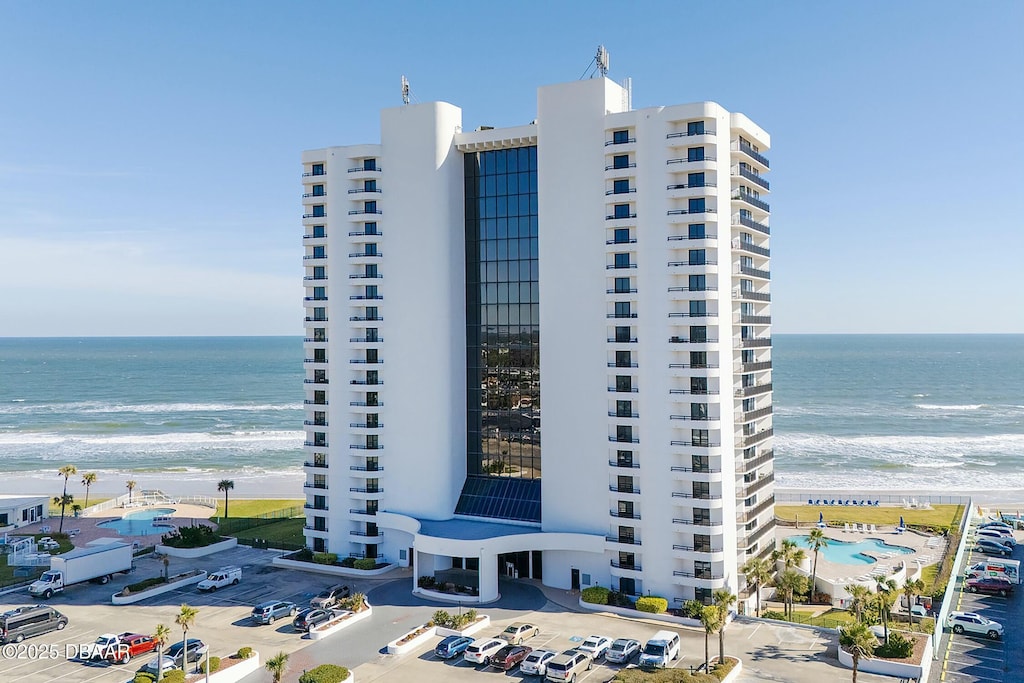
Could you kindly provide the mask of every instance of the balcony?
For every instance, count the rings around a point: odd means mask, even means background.
[[[329,486],[325,483],[312,483],[306,482],[303,486],[308,489],[327,490]]]
[[[383,337],[362,337],[350,338],[350,343],[378,343],[384,341]]]
[[[671,235],[666,239],[669,241],[689,241],[712,240],[717,240],[717,233],[711,232],[706,232],[702,235],[697,236],[683,235]],[[687,248],[681,246],[679,247],[672,247],[675,248]]]
[[[716,363],[698,363],[694,364],[684,363],[670,363],[668,368],[675,369],[695,369],[699,370],[710,369],[718,369],[719,365]]]
[[[754,325],[771,325],[771,316],[765,315],[741,315],[739,321],[741,324]]]
[[[363,466],[351,466],[348,468],[352,471],[367,473],[373,473],[385,471],[383,467],[374,467],[370,468]]]
[[[381,429],[384,427],[384,423],[350,423],[348,427],[355,429]]]
[[[624,343],[634,344],[638,342],[638,338],[624,338],[612,337],[607,339],[607,343],[613,343],[626,344]]]
[[[760,491],[775,480],[774,471],[766,476],[760,478],[750,483],[743,484],[744,488],[737,488],[737,499],[742,500]]]
[[[737,542],[737,546],[744,549],[749,548],[766,535],[776,529],[776,521],[770,518],[765,524],[748,536],[739,538]]]
[[[380,215],[383,213],[382,210],[373,210],[357,209],[355,210],[350,210],[347,212],[349,216],[356,215]]]
[[[305,255],[303,257],[303,261],[310,262],[305,264],[307,266],[317,265],[311,262],[318,261],[326,261],[327,257],[326,253],[321,254]]]
[[[383,256],[382,252],[367,253],[365,252],[354,252],[348,254],[348,258],[380,258]]]
[[[671,523],[685,527],[694,527],[691,529],[679,529],[675,531],[683,531],[710,534],[720,533],[724,526],[724,522],[717,522],[709,520],[698,519],[698,520],[682,518],[674,518]]]
[[[382,488],[372,488],[354,487],[350,487],[348,492],[353,493],[371,495],[382,494],[385,490]]]
[[[630,463],[620,463],[614,460],[609,460],[608,463],[610,467],[626,469],[639,469],[640,467],[639,463],[634,462]]]
[[[369,403],[365,402],[354,401],[349,403],[350,406],[355,407],[367,407],[374,408],[384,406],[384,402]]]
[[[635,487],[619,487],[615,485],[610,485],[609,488],[610,491],[622,494],[640,495],[640,489]]]
[[[677,336],[669,337],[669,343],[678,344],[714,344],[719,342],[717,338],[700,337],[698,338],[688,338]]]
[[[631,519],[640,520],[641,516],[637,513],[622,513],[617,510],[610,510],[609,515],[616,518],[625,519]]]
[[[326,191],[318,193],[303,193],[301,197],[305,199],[308,198],[314,198],[327,197]]]
[[[716,135],[716,132],[712,130],[705,130],[702,132],[693,132],[693,133],[685,131],[675,132],[666,134],[666,139],[671,139],[693,137],[706,136],[704,135],[712,136]]]
[[[635,289],[610,289],[606,290],[606,294],[635,294],[639,290]]]
[[[775,504],[775,496],[773,495],[759,503],[749,510],[737,514],[736,522],[739,523],[744,524],[757,517],[758,515],[767,510]]]
[[[357,322],[380,322],[385,319],[381,316],[370,317],[364,316],[350,316],[348,321]]]
[[[730,199],[743,201],[765,212],[770,212],[769,204],[749,193],[741,191],[733,194]]]
[[[321,505],[317,506],[309,503],[303,505],[303,509],[309,510],[313,510],[328,511],[329,507],[326,505]]]
[[[307,406],[326,406],[330,403],[326,400],[304,400],[303,403]]]
[[[612,140],[607,140],[604,144],[605,147],[616,145],[630,144],[636,142],[636,138],[627,137],[626,139]]]
[[[750,277],[754,277],[766,280],[770,279],[770,271],[753,268],[754,267],[740,265],[735,269],[739,274],[746,275]]]
[[[715,162],[717,157],[711,156],[704,156],[703,158],[697,159],[682,158],[670,159],[665,162],[669,165],[676,164],[696,164],[704,162]]]
[[[604,170],[606,171],[621,170],[625,170],[637,167],[636,166],[636,163],[629,163],[624,166],[622,165],[606,165]]]
[[[379,295],[350,295],[349,298],[351,300],[383,300],[384,296],[377,294]]]
[[[754,245],[753,243],[744,240],[740,240],[734,245],[737,250],[766,257],[770,257],[770,249]]]
[[[610,566],[614,569],[620,571],[639,572],[643,571],[641,565],[635,563],[622,563],[615,560],[610,560]]]
[[[356,444],[350,444],[349,449],[359,450],[382,451],[384,446],[380,445],[372,446],[374,445]]]
[[[713,449],[721,448],[721,444],[717,442],[705,441],[699,441],[695,442],[687,440],[671,440],[670,445],[690,448]]]
[[[721,494],[704,493],[680,492],[672,492],[671,496],[674,498],[679,498],[715,501],[723,499]]]
[[[671,420],[701,422],[719,422],[721,418],[718,416],[703,416],[681,415],[673,414],[669,416]]]
[[[770,190],[769,182],[757,174],[741,166],[735,169],[734,168],[732,175],[735,177],[742,177],[749,180],[766,190]]]
[[[669,313],[667,317],[671,318],[717,318],[718,314],[714,312],[708,312],[694,312],[693,313],[687,312]]]
[[[770,347],[772,343],[771,338],[749,338],[741,339],[737,345],[737,348],[745,349],[748,348],[757,348]]]
[[[622,536],[606,536],[606,541],[610,543],[621,544],[625,545],[638,546],[642,545],[641,540],[634,537]]]
[[[328,533],[328,529],[325,527],[316,527],[308,525],[304,525],[303,529],[309,532],[313,532],[321,534],[325,534]]]
[[[372,232],[368,232],[364,230],[360,231],[352,231],[347,233],[347,236],[352,237],[378,237],[383,235],[382,231],[377,230]]]
[[[671,216],[684,215],[693,215],[709,213],[717,213],[716,209],[712,207],[706,207],[703,209],[692,211],[685,209],[675,209],[667,210],[666,215]]]
[[[303,421],[304,426],[321,427],[327,427],[329,426],[326,420],[316,421],[308,420]]]
[[[734,296],[744,300],[771,302],[771,297],[770,293],[762,293],[751,290],[742,290],[738,291],[734,290]]]
[[[634,263],[627,264],[606,264],[606,270],[623,269],[636,269],[637,265]]]
[[[325,462],[304,462],[303,466],[307,468],[328,469],[328,464]]]
[[[636,387],[619,388],[615,386],[608,386],[608,392],[621,393],[638,393],[638,388]]]
[[[312,177],[317,178],[324,177],[328,174],[324,171],[318,173],[308,172],[301,173],[303,178],[308,178]]]
[[[769,160],[764,156],[755,150],[748,144],[739,141],[732,143],[731,150],[741,152],[753,159],[766,168],[770,168]]]
[[[638,317],[636,313],[610,313],[606,315],[606,318],[611,319],[634,319]]]
[[[737,459],[737,474],[744,474],[755,470],[761,466],[772,461],[774,457],[773,450],[768,450],[758,456],[747,459]]]
[[[614,189],[610,190],[606,190],[605,195],[608,196],[636,193],[638,189],[634,188],[626,188],[628,189],[618,191]]]
[[[606,367],[613,368],[638,368],[638,363],[633,362],[627,363],[609,362]]]
[[[712,389],[669,389],[669,395],[686,395],[707,396],[709,395],[714,396],[719,395],[719,391]]]
[[[767,225],[756,221],[746,216],[738,215],[740,216],[734,216],[733,223],[735,225],[740,225],[757,231],[767,235],[770,235],[770,227]]]
[[[348,362],[351,364],[362,364],[381,365],[384,363],[383,359],[370,360],[366,359],[350,359]]]
[[[615,436],[609,436],[607,441],[614,443],[631,443],[635,444],[639,443],[639,439],[635,438],[630,438],[628,439]]]
[[[741,363],[741,373],[748,373],[768,370],[772,369],[772,361],[761,361],[763,362]]]
[[[694,481],[712,483],[717,483],[723,481],[723,477],[720,469],[705,468],[693,469],[689,467],[677,466],[673,466],[669,469],[673,474],[675,479],[681,481]]]
[[[348,275],[349,279],[383,279],[383,275],[378,273],[356,273]]]
[[[302,219],[326,219],[327,217],[326,213],[321,214],[311,213],[302,214]]]
[[[750,422],[767,416],[773,414],[773,407],[770,405],[766,407],[741,413],[740,420],[742,422]]]
[[[752,435],[745,436],[741,441],[740,446],[742,448],[746,448],[763,442],[773,436],[773,428],[768,428],[770,429],[763,430]]]
[[[747,386],[735,390],[734,395],[737,397],[749,397],[764,394],[772,391],[772,383],[766,383],[757,385]]]
[[[362,515],[375,516],[377,511],[376,510],[358,509],[349,509],[349,514]]]
[[[347,194],[352,194],[375,193],[382,193],[381,189],[354,188],[353,188],[347,190]]]
[[[626,213],[620,214],[606,215],[606,220],[622,220],[637,219],[637,213]]]

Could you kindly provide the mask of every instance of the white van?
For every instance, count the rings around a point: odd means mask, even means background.
[[[658,632],[647,641],[640,655],[639,663],[640,667],[667,667],[670,662],[680,657],[680,636],[675,632],[662,630]]]

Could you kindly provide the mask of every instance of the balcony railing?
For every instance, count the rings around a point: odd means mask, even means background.
[[[620,536],[606,536],[606,541],[613,543],[625,544],[630,545],[642,545],[641,540],[634,537]]]
[[[707,240],[713,240],[717,239],[717,233],[707,232],[705,234],[697,236],[683,235],[671,235],[666,239],[669,241],[684,241]]]
[[[705,441],[697,441],[697,442],[681,440],[672,440],[669,445],[676,446],[706,448],[720,448],[720,443]]]
[[[382,342],[384,337],[358,337],[356,338],[350,338],[350,343],[367,343]]]
[[[746,448],[764,441],[773,436],[773,429],[769,428],[752,435],[745,436],[741,442],[743,448]]]
[[[633,469],[639,469],[640,467],[639,463],[635,462],[627,463],[620,463],[614,460],[609,460],[608,462],[609,466],[618,468]]]
[[[309,214],[302,214],[302,218],[304,219],[315,218],[325,218],[327,217],[325,213],[323,214],[307,213]]]
[[[738,513],[736,519],[737,523],[745,523],[755,518],[770,507],[775,504],[775,496],[773,495],[759,503],[753,508],[742,513]]]
[[[670,363],[668,368],[679,369],[715,369],[719,368],[719,365],[715,363],[698,363],[694,364],[684,363]]]
[[[772,405],[755,410],[745,412],[741,414],[741,422],[749,422],[772,414],[773,410]]]
[[[762,293],[751,290],[741,290],[737,292],[734,291],[735,295],[742,299],[757,301],[771,302],[771,297],[770,293]]]
[[[368,515],[372,516],[376,515],[377,510],[357,509],[349,509],[349,514],[357,514]]]
[[[747,216],[738,216],[733,222],[740,225],[756,230],[765,234],[770,234],[770,228],[768,225],[755,221]]]
[[[639,414],[635,412],[623,413],[618,412],[614,411],[609,411],[608,414],[609,417],[628,418],[639,418]]]
[[[669,389],[669,395],[718,395],[720,391],[711,389]]]
[[[628,264],[607,264],[605,269],[636,269],[637,265],[633,263]]]
[[[605,147],[614,145],[634,143],[636,142],[636,138],[625,138],[627,139],[614,140],[616,139],[605,141]]]
[[[612,338],[607,338],[607,343],[637,343],[639,339],[635,338],[620,338],[614,337]]]
[[[717,133],[712,130],[705,130],[701,132],[693,132],[693,133],[685,131],[675,132],[666,134],[666,139],[670,139],[686,137],[706,135],[714,135]]]
[[[608,389],[609,392],[622,393],[638,393],[638,387],[619,388],[615,386],[609,386]]]
[[[606,220],[613,220],[634,219],[638,216],[636,213],[630,213],[626,214],[622,214],[606,215]]]
[[[738,348],[758,348],[771,346],[772,341],[770,337],[766,338],[751,338],[741,339],[738,344]]]
[[[371,317],[363,316],[350,316],[349,319],[351,321],[355,321],[359,322],[366,321],[372,321],[376,322],[385,320],[382,316]]]
[[[633,519],[638,520],[642,517],[637,513],[622,513],[617,510],[610,510],[609,512],[610,516],[623,519]]]
[[[348,233],[348,236],[352,237],[357,236],[372,236],[374,237],[383,235],[383,233],[379,231],[370,232],[364,231],[353,231]]]
[[[639,290],[635,289],[610,289],[606,290],[606,294],[635,294]]]
[[[315,468],[320,468],[327,469],[329,465],[325,462],[303,462],[304,467]]]
[[[351,258],[368,257],[381,257],[383,256],[382,252],[375,252],[371,253],[361,252],[354,252],[347,255]]]
[[[637,368],[639,363],[632,362],[628,363],[610,362],[606,364],[608,368]]]
[[[754,150],[750,145],[740,142],[732,144],[732,150],[743,152],[766,167],[770,168],[769,160],[758,152]]]
[[[350,406],[359,407],[375,407],[384,406],[384,402],[379,402],[371,403],[354,401],[349,403]]]
[[[717,187],[717,184],[712,182],[705,182],[698,184],[671,184],[666,186],[666,190],[689,189],[705,188],[703,187],[713,188]]]
[[[605,171],[614,170],[622,170],[630,168],[635,168],[637,163],[629,163],[624,166],[622,165],[605,165]]]
[[[377,294],[379,295],[350,295],[349,298],[351,300],[383,300],[384,296]]]
[[[304,172],[303,174],[302,172],[302,177],[322,177],[327,175],[327,173],[325,172],[316,173],[310,172]]]
[[[773,451],[769,450],[761,455],[750,459],[743,460],[741,459],[737,460],[737,474],[744,474],[755,470],[759,467],[773,460]]]
[[[770,249],[758,246],[746,241],[740,240],[736,245],[736,249],[746,252],[766,257],[770,257]]]
[[[747,179],[753,182],[766,190],[770,190],[769,182],[757,174],[741,166],[740,166],[735,174]]]
[[[347,215],[364,215],[366,214],[379,215],[383,213],[382,210],[370,210],[360,209],[358,210],[349,210]]]
[[[703,493],[681,492],[672,492],[672,497],[677,498],[681,498],[703,500],[722,500],[722,494]]]
[[[610,485],[608,489],[612,492],[627,494],[632,494],[636,495],[640,494],[640,489],[636,487],[621,487],[614,485]]]
[[[383,488],[370,488],[354,487],[350,487],[349,490],[350,492],[371,494],[376,494],[385,492]]]
[[[712,207],[706,207],[698,210],[691,211],[687,209],[675,209],[667,211],[667,215],[685,215],[692,214],[715,213],[718,211]]]
[[[723,522],[716,522],[709,520],[699,520],[689,519],[673,518],[672,523],[685,525],[707,527],[722,526]]]
[[[708,312],[677,312],[668,314],[668,318],[717,318],[718,314],[714,312]]]
[[[772,368],[772,361],[763,361],[761,362],[741,363],[741,372],[746,373],[768,370]]]
[[[350,168],[346,171],[350,173],[361,172],[380,172],[383,170],[378,167],[372,168],[356,167],[354,168]]]
[[[637,313],[610,313],[605,316],[610,319],[634,319],[638,317]]]
[[[384,427],[384,423],[350,423],[349,426],[350,428],[373,429],[382,428]]]
[[[669,471],[699,474],[717,474],[721,473],[721,469],[705,468],[696,468],[680,466],[672,466]]]
[[[328,532],[327,526],[319,527],[307,525],[304,525],[303,528],[308,531],[314,531],[324,533]]]
[[[383,191],[380,189],[353,188],[347,191],[348,194],[367,193],[380,193]]]
[[[349,362],[351,364],[370,364],[379,365],[384,363],[383,359],[372,360],[364,359],[350,359]]]
[[[350,449],[363,450],[383,450],[383,445],[375,445],[354,444],[350,444],[349,447]]]
[[[327,490],[328,488],[327,484],[311,483],[306,482],[303,486],[310,489]]]
[[[326,505],[316,505],[307,503],[303,505],[303,509],[310,510],[315,510],[328,511],[329,507]]]
[[[771,316],[763,315],[740,315],[740,323],[752,325],[766,325],[771,324]]]
[[[707,337],[693,338],[686,338],[677,336],[669,337],[669,343],[680,344],[692,343],[693,344],[702,344],[717,343],[719,339]]]
[[[639,443],[639,439],[635,438],[624,438],[616,436],[609,436],[608,438],[609,442],[616,443]]]
[[[707,161],[712,162],[716,161],[716,157],[712,156],[704,156],[703,158],[697,159],[682,158],[672,159],[667,160],[666,164],[696,163],[698,163]]]
[[[737,268],[739,273],[749,276],[764,279],[770,279],[770,271],[758,269],[748,266],[741,265]]]
[[[744,192],[737,192],[730,197],[734,200],[742,200],[766,212],[770,211],[769,204],[756,197],[750,193]]]
[[[771,518],[768,522],[751,534],[745,537],[741,537],[738,541],[737,546],[740,548],[748,548],[753,545],[767,534],[775,530],[776,528],[776,521]]]
[[[615,560],[611,560],[610,563],[611,567],[618,569],[636,571],[642,571],[641,565],[634,563],[621,563]]]
[[[774,472],[769,474],[745,485],[745,488],[737,488],[737,497],[740,501],[761,490],[766,486],[775,481]]]
[[[772,390],[772,383],[765,383],[765,384],[746,386],[735,390],[734,395],[738,397],[747,397],[759,395],[773,391]]]
[[[302,194],[302,198],[323,197],[327,196],[327,192],[321,192],[319,193],[306,193]]]
[[[714,548],[706,546],[692,546],[675,544],[672,546],[673,550],[677,550],[689,552],[703,553],[707,554],[720,553],[724,551],[720,548]]]
[[[628,188],[624,190],[617,190],[613,189],[611,190],[607,190],[605,193],[606,196],[623,194],[636,193],[638,189],[634,188]]]
[[[366,472],[379,472],[384,471],[384,467],[374,467],[354,466],[350,466],[349,469],[353,471]]]

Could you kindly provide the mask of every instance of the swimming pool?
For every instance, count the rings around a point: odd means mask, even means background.
[[[825,560],[834,563],[852,565],[873,564],[877,560],[863,553],[870,552],[878,556],[885,553],[894,554],[913,554],[914,550],[900,546],[891,545],[877,539],[867,539],[856,542],[848,542],[829,538],[827,547],[822,548],[819,552],[819,556]],[[809,536],[805,535],[791,536],[786,539],[794,542],[800,547],[805,549],[810,556]]]
[[[174,528],[173,525],[154,523],[155,518],[170,516],[176,510],[172,508],[155,508],[126,514],[122,519],[108,521],[97,524],[98,527],[113,529],[120,535],[137,536],[144,536],[165,533]]]

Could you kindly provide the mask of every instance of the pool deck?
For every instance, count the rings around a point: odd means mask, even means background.
[[[926,566],[940,562],[946,549],[947,539],[941,535],[932,536],[909,530],[898,534],[893,526],[879,526],[874,532],[848,531],[841,527],[828,527],[824,529],[826,537],[838,541],[854,543],[867,540],[877,540],[887,544],[912,549],[910,554],[867,551],[862,553],[877,560],[871,564],[842,564],[826,560],[823,552],[818,554],[817,575],[835,583],[848,583],[870,580],[877,574],[891,575],[904,561],[912,572],[920,564]],[[797,535],[806,535],[816,525],[804,523],[800,527],[780,526],[776,529],[777,547],[786,538]],[[813,553],[805,549],[809,563],[813,561]]]
[[[198,505],[176,503],[163,505],[116,508],[101,512],[93,516],[81,517],[65,516],[63,528],[65,533],[75,529],[80,531],[71,539],[76,547],[84,547],[88,542],[101,538],[109,538],[130,543],[137,542],[143,547],[149,546],[159,542],[160,534],[137,536],[120,535],[108,528],[99,527],[99,523],[121,519],[124,515],[143,510],[157,508],[175,508],[166,523],[177,527],[200,523],[216,527],[216,523],[208,519],[215,512],[210,508]],[[61,524],[58,516],[20,527],[14,531],[10,532],[10,536],[43,533],[39,527],[50,526],[49,534],[57,532]]]

